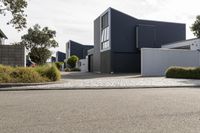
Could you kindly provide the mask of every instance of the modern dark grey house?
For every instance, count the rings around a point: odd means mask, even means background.
[[[89,71],[93,72],[108,73],[140,73],[141,69],[141,59],[140,48],[160,48],[164,44],[171,43],[177,41],[186,40],[186,28],[185,24],[178,23],[164,22],[145,20],[138,19],[123,13],[112,8],[109,8],[97,18],[94,22],[94,49],[89,51],[89,57],[88,55],[89,63]]]
[[[88,50],[93,48],[95,46],[89,45],[84,45],[74,41],[71,40],[67,42],[66,45],[66,58],[67,60],[70,56],[75,55],[79,57],[79,59],[85,59],[87,55],[87,52]]]
[[[56,62],[64,62],[66,58],[66,54],[62,52],[58,51],[56,53]]]
[[[50,62],[56,62],[56,57],[52,56],[50,60]]]

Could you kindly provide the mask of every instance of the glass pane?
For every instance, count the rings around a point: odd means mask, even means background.
[[[102,29],[103,29],[108,26],[108,13],[107,13],[103,16],[102,17],[102,21],[101,19],[102,26],[101,24]]]
[[[106,29],[105,28],[104,31],[104,41],[108,40],[106,39],[107,33]]]
[[[106,34],[107,32],[106,40],[109,40],[109,27],[107,27],[106,30],[107,31]]]
[[[104,40],[104,29],[102,32],[101,38],[101,42],[105,41]]]

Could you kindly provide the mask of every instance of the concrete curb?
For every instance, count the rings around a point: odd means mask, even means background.
[[[33,86],[46,85],[55,84],[62,83],[62,81],[57,81],[55,82],[51,82],[37,83],[0,83],[0,89],[3,88],[18,87],[24,87]]]
[[[107,90],[128,89],[152,89],[167,88],[200,88],[200,85],[189,85],[185,86],[134,86],[118,87],[65,87],[61,88],[63,87],[57,88],[54,87],[50,88],[27,88],[28,86],[10,88],[9,89],[7,88],[0,88],[0,91],[37,91],[41,90],[39,91],[45,90],[43,91],[48,90]]]

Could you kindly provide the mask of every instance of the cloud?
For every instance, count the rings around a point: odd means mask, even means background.
[[[77,0],[28,0],[29,5],[26,11],[28,15],[28,27],[30,27],[37,23],[38,23],[42,26],[48,26],[53,29],[57,31],[57,36],[56,38],[60,45],[60,47],[55,50],[65,51],[65,44],[69,39],[74,40],[86,44],[93,44],[93,23],[94,19],[98,17],[101,13],[109,7],[112,7],[123,12],[140,19],[146,19],[164,21],[169,21],[176,22],[187,23],[187,38],[191,38],[194,37],[190,31],[189,27],[194,21],[196,16],[200,11],[199,5],[197,0],[190,1],[176,0],[177,1],[171,0],[100,0],[87,0],[83,1]],[[20,33],[19,33],[10,26],[5,25],[10,16],[6,17],[0,16],[0,28],[5,32],[9,39],[8,43],[12,42],[19,41],[22,34],[26,33],[26,30]]]

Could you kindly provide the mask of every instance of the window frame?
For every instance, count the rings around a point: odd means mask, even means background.
[[[111,40],[111,34],[110,30],[111,24],[110,13],[110,9],[106,11],[100,16],[100,52],[103,52],[111,49],[111,42],[110,44]],[[107,15],[107,19],[104,19],[104,16]],[[104,22],[106,25],[105,27],[103,24]],[[107,24],[105,21],[103,20],[107,20]]]

